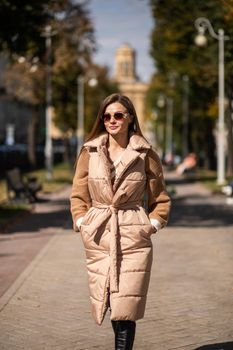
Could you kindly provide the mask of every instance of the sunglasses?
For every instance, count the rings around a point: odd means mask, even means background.
[[[116,121],[120,121],[123,120],[123,119],[128,117],[129,113],[127,112],[116,112],[112,115],[110,113],[106,113],[102,115],[101,119],[105,122],[109,122],[110,121],[112,116]]]

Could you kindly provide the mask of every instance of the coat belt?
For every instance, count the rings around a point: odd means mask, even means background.
[[[117,256],[118,256],[117,251],[117,247],[118,225],[118,210],[140,209],[139,208],[141,204],[137,201],[133,201],[116,205],[114,204],[104,204],[97,201],[93,201],[92,206],[99,209],[106,209],[105,213],[101,216],[101,220],[96,219],[96,223],[90,224],[96,227],[93,227],[95,233],[102,224],[110,217],[110,241],[109,243],[110,249],[109,253],[110,257],[110,292],[119,292],[119,285],[118,274],[117,267],[118,269]]]

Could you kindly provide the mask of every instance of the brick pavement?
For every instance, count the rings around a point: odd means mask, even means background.
[[[0,298],[18,276],[26,267],[47,242],[56,231],[68,223],[70,217],[67,209],[69,204],[68,199],[70,188],[66,188],[55,194],[40,194],[40,202],[35,203],[32,214],[17,219],[17,221],[8,225],[7,233],[5,232],[0,234]]]
[[[137,321],[137,329],[134,350],[169,350],[173,349],[190,350],[233,349],[233,275],[232,264],[233,236],[232,207],[226,207],[224,197],[214,197],[197,184],[176,183],[178,197],[174,202],[169,226],[158,235],[153,237],[154,247],[154,261],[145,319]],[[81,239],[78,234],[73,234],[69,228],[64,227],[55,234],[2,297],[0,301],[0,350],[26,349],[91,350],[97,349],[108,350],[113,349],[113,336],[108,313],[102,327],[95,325],[90,314],[86,269]]]

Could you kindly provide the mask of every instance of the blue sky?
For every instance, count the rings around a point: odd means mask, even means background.
[[[151,15],[151,11],[147,0],[90,0],[88,7],[90,12],[90,15],[95,27],[98,50],[97,54],[95,54],[95,62],[103,65],[107,65],[110,69],[110,73],[113,74],[114,68],[114,58],[116,49],[124,43],[130,44],[137,51],[136,66],[137,74],[141,80],[147,82],[154,71],[153,62],[149,55],[150,43],[150,33],[153,27],[153,23]]]

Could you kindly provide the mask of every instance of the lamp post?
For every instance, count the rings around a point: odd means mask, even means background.
[[[85,80],[84,76],[78,76],[77,79],[77,155],[79,154],[84,142],[84,102],[85,104],[84,98],[84,94]],[[92,78],[87,81],[87,82],[90,87],[95,87],[98,83],[98,82],[96,78]]]
[[[164,95],[160,95],[157,102],[157,106],[160,108],[164,108],[166,105],[166,117],[165,136],[165,143],[164,147],[165,159],[169,161],[173,160],[172,159],[173,151],[173,99],[170,97]]]
[[[84,77],[82,76],[78,76],[77,81],[77,89],[78,87],[77,94],[77,155],[79,154],[82,146],[84,142]]]
[[[182,135],[183,133],[182,142],[182,152],[183,158],[186,157],[189,152],[188,137],[189,131],[188,133],[189,119],[189,79],[188,75],[184,75],[182,78],[183,84],[183,99],[182,103],[183,115],[183,122]]]
[[[196,45],[201,46],[205,46],[207,42],[205,35],[206,28],[208,30],[210,35],[214,38],[218,40],[219,46],[219,56],[218,79],[218,113],[217,136],[217,184],[224,184],[225,180],[225,152],[224,148],[225,138],[224,115],[224,41],[230,39],[226,36],[224,36],[224,29],[219,29],[217,35],[215,32],[209,20],[205,17],[201,17],[196,19],[195,26],[198,31],[198,35],[196,36],[195,41]]]
[[[172,71],[168,73],[168,84],[171,96],[166,97],[166,154],[168,162],[171,163],[173,162],[173,117],[174,101],[171,92],[171,90],[173,90],[175,85],[175,81],[177,76],[176,72]]]
[[[52,29],[50,25],[45,26],[45,31],[42,35],[45,37],[46,49],[46,116],[45,125],[46,123],[45,150],[45,156],[46,178],[49,180],[51,180],[53,176],[52,170],[53,172],[53,156],[52,137],[51,133],[52,115],[52,95],[51,72],[51,38],[55,33],[52,32]]]
[[[167,97],[166,100],[166,155],[172,162],[173,156],[173,100],[171,97]]]

